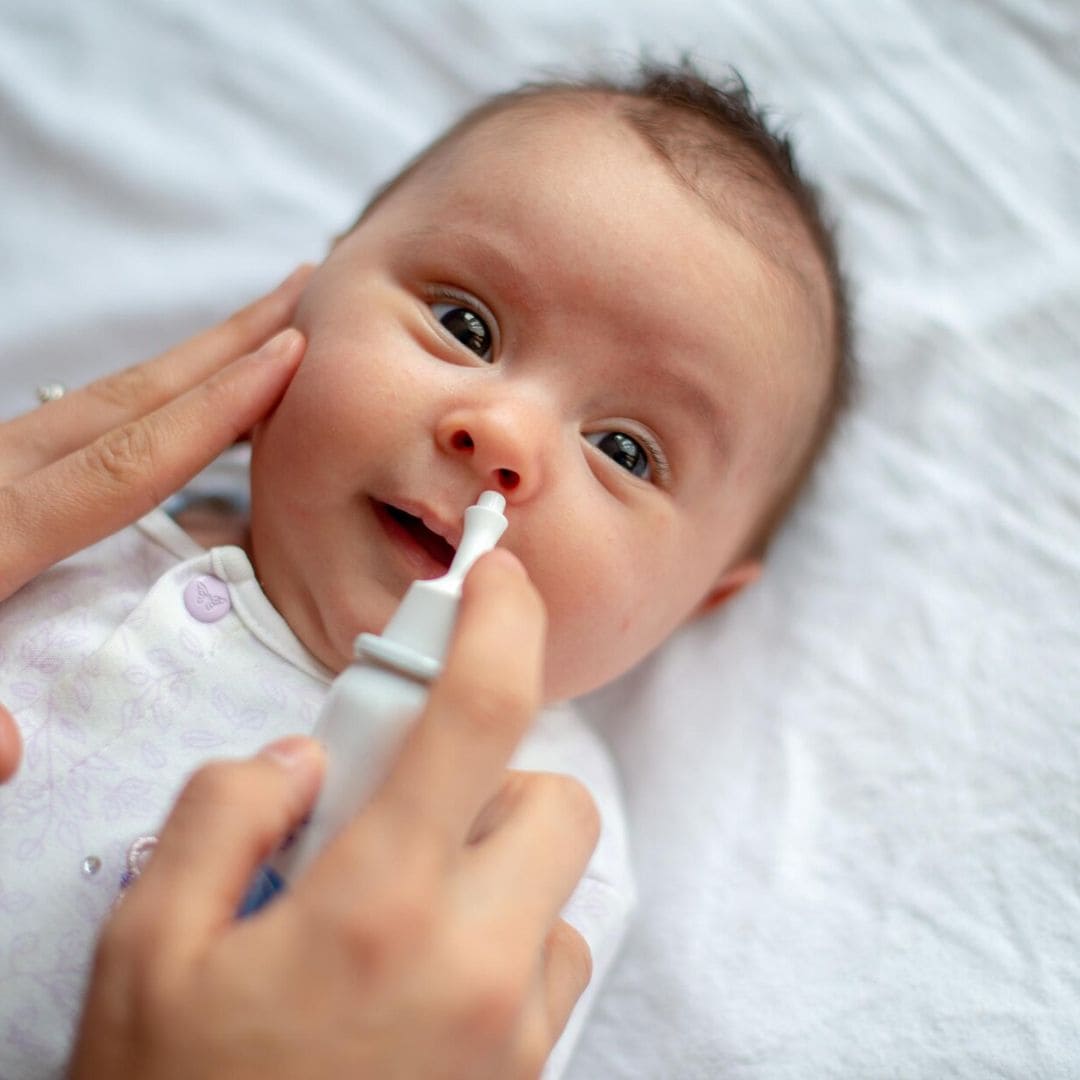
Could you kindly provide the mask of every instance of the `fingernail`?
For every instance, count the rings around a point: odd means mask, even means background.
[[[318,752],[317,745],[310,739],[300,736],[290,736],[268,745],[260,751],[259,756],[273,761],[290,771],[304,768],[312,763]]]
[[[300,264],[284,279],[280,283],[274,291],[281,291],[285,289],[299,278],[308,276],[314,267],[313,263],[305,262]]]
[[[301,335],[294,327],[288,327],[271,338],[260,347],[255,354],[257,358],[269,360],[283,359],[291,355],[301,340]]]

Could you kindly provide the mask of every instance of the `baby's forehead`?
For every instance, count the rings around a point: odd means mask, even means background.
[[[691,143],[673,156],[662,152],[631,121],[612,95],[549,94],[506,106],[449,133],[401,186],[411,193],[396,220],[412,234],[419,231],[416,249],[437,238],[439,248],[469,254],[497,247],[508,266],[500,280],[510,280],[514,262],[529,268],[535,279],[520,295],[537,296],[546,277],[575,277],[582,284],[575,297],[592,322],[602,315],[601,306],[611,300],[615,319],[624,319],[625,309],[618,302],[620,288],[631,289],[654,323],[669,320],[695,330],[705,355],[726,343],[708,335],[710,325],[725,335],[751,311],[775,325],[784,338],[798,337],[805,353],[828,338],[827,294],[810,248],[763,179],[713,167]],[[700,278],[713,290],[699,289],[700,317],[689,320],[684,298]],[[549,298],[566,303],[566,290]],[[645,265],[648,277],[632,273]]]
[[[513,102],[474,117],[465,127],[453,129],[432,149],[433,166],[438,169],[438,158],[449,159],[513,142],[517,154],[528,150],[529,142],[514,137],[527,130],[536,153],[541,156],[562,144],[562,152],[572,155],[583,139],[600,140],[615,132],[617,138],[632,140],[649,152],[636,158],[638,168],[646,170],[659,161],[676,186],[692,193],[721,226],[733,227],[783,273],[794,275],[799,285],[824,312],[829,306],[828,272],[814,242],[812,232],[796,199],[778,182],[751,143],[734,132],[720,130],[711,119],[650,101],[647,107],[632,95],[561,88]],[[467,176],[450,169],[447,181],[468,184]],[[621,167],[635,168],[635,158],[629,155]],[[566,213],[574,213],[573,203],[567,202]]]

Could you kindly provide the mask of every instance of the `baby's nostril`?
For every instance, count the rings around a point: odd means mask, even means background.
[[[471,450],[475,447],[471,437],[465,430],[459,430],[452,435],[451,442],[451,446],[457,450]]]
[[[519,474],[512,470],[504,468],[497,469],[498,481],[505,490],[514,490],[518,485],[520,481]]]

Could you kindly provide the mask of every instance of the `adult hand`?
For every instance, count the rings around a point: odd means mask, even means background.
[[[312,268],[304,266],[267,295],[215,327],[145,363],[101,379],[0,426],[0,602],[45,568],[136,520],[179,488],[269,412],[282,394],[303,353],[303,339],[294,329],[276,333],[288,324]],[[0,783],[14,772],[21,754],[17,730],[10,715],[0,705]]]
[[[211,764],[191,779],[166,825],[151,861],[103,933],[73,1062],[72,1080],[115,1076],[226,1078],[512,1078],[537,1076],[590,975],[589,948],[557,915],[587,864],[599,830],[595,806],[580,785],[566,777],[505,772],[505,764],[538,708],[543,634],[542,604],[514,556],[498,549],[478,562],[466,581],[458,628],[446,668],[389,775],[370,803],[289,889],[252,917],[238,921],[234,914],[258,866],[311,807],[323,766],[315,743],[300,738],[276,744],[251,761]]]

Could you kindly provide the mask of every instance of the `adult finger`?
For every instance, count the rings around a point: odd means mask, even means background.
[[[482,814],[484,832],[467,849],[461,871],[471,895],[477,897],[474,907],[478,916],[490,922],[492,933],[505,936],[507,948],[520,949],[531,957],[540,947],[546,934],[580,880],[599,837],[600,821],[596,805],[587,789],[574,778],[562,774],[510,773],[494,802]]]
[[[433,687],[426,707],[374,801],[410,822],[417,815],[448,835],[456,845],[463,841],[480,809],[500,787],[506,763],[539,709],[545,625],[543,604],[518,560],[504,549],[496,549],[476,562],[465,581],[458,622],[444,671]]]
[[[84,448],[0,489],[0,601],[48,566],[110,534],[152,509],[166,496],[180,487],[273,408],[295,370],[303,350],[303,338],[296,330],[288,328],[256,352],[234,363],[154,413],[108,432]]]
[[[573,1009],[588,986],[592,975],[592,956],[587,942],[577,930],[560,917],[547,934],[542,959],[539,993],[550,1045],[554,1045],[565,1028]]]
[[[298,300],[314,269],[305,263],[269,293],[214,326],[150,360],[102,378],[0,426],[0,482],[7,482],[52,462],[84,446],[111,429],[143,416],[202,382],[230,362],[254,350],[290,322]]]
[[[539,1077],[591,977],[592,965],[589,947],[578,931],[560,918],[548,932],[532,984],[528,989],[514,1040],[513,1065],[506,1067],[500,1075]]]
[[[161,925],[165,937],[180,949],[187,943],[198,946],[216,929],[231,922],[258,868],[309,810],[322,779],[324,759],[318,744],[309,738],[291,737],[272,744],[251,760],[211,762],[193,775],[179,797],[163,829],[149,864],[123,904],[125,919],[143,926],[152,921]]]
[[[9,779],[16,772],[21,756],[21,740],[18,729],[13,716],[0,704],[0,784]]]

